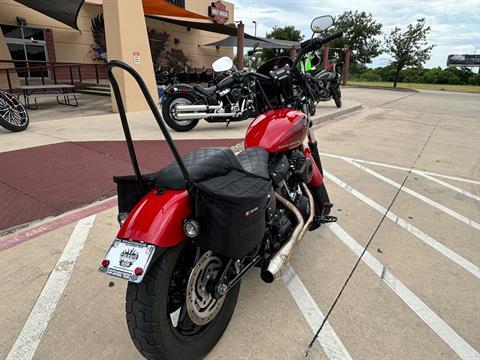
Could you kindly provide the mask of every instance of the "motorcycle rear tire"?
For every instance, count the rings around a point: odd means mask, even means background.
[[[174,247],[167,249],[151,266],[140,284],[128,282],[126,298],[126,312],[128,328],[132,339],[137,349],[146,359],[167,360],[195,360],[204,358],[213,348],[221,338],[229,323],[235,308],[240,288],[240,282],[228,292],[221,308],[215,317],[197,333],[188,336],[177,331],[170,321],[170,315],[167,309],[169,295],[170,283],[178,262],[182,260],[181,255],[186,248],[187,240]]]
[[[196,127],[199,121],[198,119],[188,121],[186,124],[182,124],[178,121],[172,118],[170,110],[172,103],[176,100],[183,99],[187,101],[192,105],[195,101],[191,95],[185,94],[181,94],[167,95],[162,105],[162,114],[164,119],[168,126],[174,130],[181,132],[189,131]]]
[[[333,98],[337,108],[341,108],[342,104],[341,95],[341,91],[339,86],[335,91],[333,95]]]

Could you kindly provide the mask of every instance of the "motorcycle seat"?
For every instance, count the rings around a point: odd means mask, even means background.
[[[210,96],[214,94],[215,94],[217,87],[215,86],[205,88],[200,85],[196,84],[195,86],[194,84],[194,89],[206,96]]]
[[[242,151],[237,157],[230,148],[201,148],[193,151],[186,155],[182,159],[193,183],[199,182],[224,175],[234,169],[243,170],[254,175],[267,179],[269,179],[268,166],[268,152],[262,148],[252,148]],[[173,162],[158,172],[155,176],[155,186],[158,188],[163,187],[176,190],[185,189],[186,186],[184,178],[176,162]]]

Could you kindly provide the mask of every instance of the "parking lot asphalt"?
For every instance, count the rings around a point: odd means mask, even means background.
[[[364,108],[315,129],[326,173],[326,183],[338,222],[308,233],[297,247],[283,278],[271,284],[262,283],[257,270],[251,270],[243,280],[238,304],[227,332],[206,359],[301,359],[325,315],[330,311],[330,317],[307,356],[314,359],[479,359],[480,343],[480,236],[479,121],[480,95],[437,92],[409,93],[345,88],[344,97],[363,103]],[[107,358],[140,359],[129,337],[124,312],[125,282],[96,272],[98,266],[118,229],[114,207],[99,212],[91,212],[67,225],[49,228],[48,222],[35,224],[46,228],[29,241],[23,241],[0,252],[0,269],[4,275],[0,287],[0,358],[23,359],[31,355],[36,359],[88,359]],[[84,235],[84,245],[69,269],[71,276],[63,282],[65,288],[49,294],[52,270],[60,268],[68,239]],[[45,328],[34,326],[40,322]]]

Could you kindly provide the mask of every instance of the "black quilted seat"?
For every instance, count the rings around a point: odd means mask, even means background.
[[[242,151],[237,157],[230,148],[201,148],[193,151],[183,157],[183,161],[188,171],[193,182],[199,182],[224,175],[234,169],[242,169],[252,174],[268,179],[269,177],[267,164],[268,162],[268,152],[262,148],[252,148]],[[158,172],[155,177],[155,185],[158,187],[165,187],[171,189],[185,189],[185,181],[179,167],[176,162],[172,163]]]
[[[269,153],[263,148],[250,148],[244,150],[237,155],[237,157],[241,164],[244,170],[250,173],[264,178],[269,179],[268,165]]]
[[[214,94],[217,88],[216,86],[209,87],[205,88],[200,85],[196,84],[195,86],[194,84],[194,89],[195,89],[201,93],[206,96],[210,96]]]

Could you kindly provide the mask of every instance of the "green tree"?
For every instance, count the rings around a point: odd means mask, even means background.
[[[301,41],[304,37],[298,29],[291,25],[283,27],[279,27],[275,26],[272,30],[266,34],[267,38],[284,40],[295,41]],[[290,49],[263,49],[261,54],[262,62],[264,62],[276,57],[281,56],[290,56]]]
[[[430,27],[426,25],[424,17],[417,20],[416,24],[409,24],[406,31],[402,31],[399,27],[395,27],[388,36],[385,37],[385,52],[392,56],[391,64],[395,69],[394,87],[396,87],[402,69],[406,67],[421,67],[429,58],[430,60],[431,51],[435,45],[428,45],[427,36],[430,32]]]
[[[344,13],[336,17],[332,32],[342,31],[344,33],[343,37],[334,41],[330,46],[340,48],[349,48],[351,51],[351,63],[363,65],[371,62],[371,60],[382,53],[381,45],[381,41],[375,37],[381,35],[382,24],[374,20],[371,13],[346,11]]]

